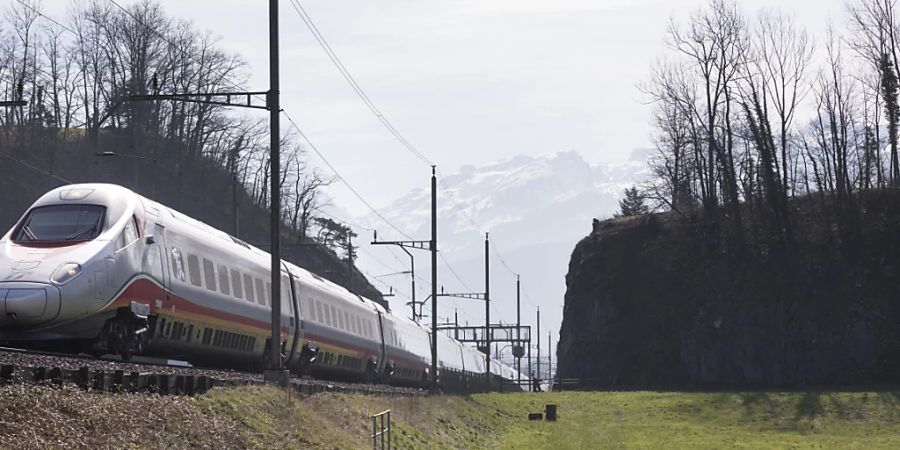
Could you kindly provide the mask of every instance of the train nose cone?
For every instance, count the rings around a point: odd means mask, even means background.
[[[60,297],[59,290],[53,286],[36,283],[0,283],[0,327],[21,328],[39,325],[54,319],[58,316],[60,307]]]

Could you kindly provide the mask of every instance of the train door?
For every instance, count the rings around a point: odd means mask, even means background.
[[[167,288],[169,284],[169,276],[165,257],[166,253],[166,227],[154,222],[152,226],[145,227],[146,233],[144,237],[144,249],[141,264],[141,273],[146,274],[154,281],[152,289],[152,299],[158,303],[156,307],[159,307],[163,301],[168,299],[167,292]]]
[[[283,292],[288,293],[289,306],[282,302],[282,307],[288,306],[290,313],[289,323],[291,328],[291,336],[285,363],[289,368],[297,355],[299,343],[302,339],[301,315],[299,309],[300,285],[291,273],[287,271],[287,276],[283,275],[282,277],[287,283]]]
[[[384,373],[384,367],[387,363],[387,359],[385,339],[385,321],[383,315],[381,311],[377,311],[378,322],[380,343],[380,349],[379,364],[377,368],[378,373]]]

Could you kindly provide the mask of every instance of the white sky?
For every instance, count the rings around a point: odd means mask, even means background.
[[[633,148],[650,146],[649,109],[636,85],[647,78],[651,64],[664,53],[664,31],[671,16],[682,19],[706,2],[702,0],[429,0],[300,0],[340,58],[378,106],[403,134],[448,174],[467,164],[476,165],[518,154],[539,154],[575,149],[592,162],[614,162],[626,159]],[[281,0],[282,104],[330,161],[372,203],[380,207],[413,188],[427,187],[429,170],[395,141],[358,99],[321,50],[287,1]],[[244,56],[252,69],[251,89],[264,90],[268,87],[267,0],[161,0],[167,14],[192,20],[200,27],[221,36],[221,46]],[[844,24],[844,0],[748,0],[739,2],[746,12],[775,7],[797,14],[801,23],[820,35],[829,19]],[[368,211],[343,188],[332,189],[338,205],[360,215]],[[61,19],[68,0],[43,0],[49,14]]]

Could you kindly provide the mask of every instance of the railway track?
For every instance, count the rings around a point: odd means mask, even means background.
[[[148,358],[136,358],[126,362],[116,358],[96,358],[84,355],[74,355],[14,348],[0,347],[0,383],[50,384],[55,385],[74,384],[86,389],[120,392],[144,392],[168,395],[190,395],[201,394],[216,386],[230,386],[264,384],[263,375],[250,372],[193,367],[183,361]],[[347,392],[407,396],[426,395],[425,390],[383,385],[337,382],[306,377],[292,377],[289,384],[293,391],[309,395],[321,392]]]

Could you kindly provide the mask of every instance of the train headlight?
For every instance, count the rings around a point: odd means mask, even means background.
[[[51,277],[51,281],[59,285],[65,284],[75,278],[81,273],[82,269],[80,265],[75,263],[67,263],[58,268]]]

